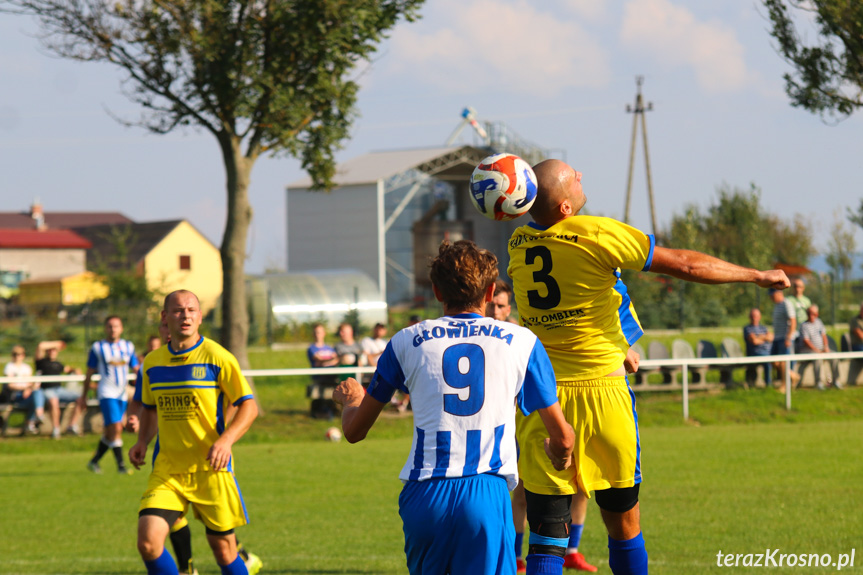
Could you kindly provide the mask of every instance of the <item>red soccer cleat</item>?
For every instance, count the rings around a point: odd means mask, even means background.
[[[517,567],[516,573],[518,574],[522,574],[526,573],[526,564],[524,560],[520,558],[516,558],[516,569]]]
[[[589,564],[581,553],[578,552],[565,555],[564,568],[590,572],[597,572],[597,567]]]

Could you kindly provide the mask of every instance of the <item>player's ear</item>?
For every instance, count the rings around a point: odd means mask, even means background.
[[[486,303],[492,302],[494,297],[495,285],[494,281],[485,289],[484,300],[482,300]]]
[[[561,214],[565,216],[570,216],[573,212],[573,208],[572,203],[568,200],[564,200],[558,207]]]
[[[437,301],[443,302],[444,301],[441,293],[438,287],[433,282],[432,286],[433,292]]]

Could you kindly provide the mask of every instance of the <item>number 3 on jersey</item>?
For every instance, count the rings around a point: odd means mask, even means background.
[[[447,385],[456,389],[469,389],[466,399],[461,399],[458,393],[444,394],[444,411],[457,416],[470,416],[478,413],[484,404],[485,382],[485,362],[484,351],[479,345],[466,343],[452,345],[444,351],[442,358],[443,376]]]
[[[534,246],[525,250],[525,262],[529,267],[538,257],[541,261],[541,268],[533,273],[533,279],[536,284],[545,284],[547,295],[542,296],[538,290],[528,290],[527,295],[530,306],[537,309],[546,310],[554,308],[560,304],[561,300],[561,292],[559,286],[554,278],[550,274],[552,270],[552,259],[550,250],[544,246]]]

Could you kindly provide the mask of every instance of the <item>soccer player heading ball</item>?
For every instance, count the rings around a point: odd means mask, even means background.
[[[514,488],[518,480],[515,437],[515,403],[526,412],[537,411],[548,432],[544,448],[555,470],[569,467],[573,442],[572,427],[565,422],[556,398],[554,376],[546,351],[529,329],[483,317],[486,303],[492,301],[497,273],[497,258],[469,241],[443,242],[429,272],[435,295],[443,304],[445,317],[424,321],[399,331],[385,347],[367,392],[352,377],[340,383],[332,397],[343,406],[342,423],[345,438],[352,443],[362,440],[396,391],[410,395],[414,413],[414,433],[411,449],[399,478],[405,483],[398,502],[404,526],[407,565],[411,574],[514,575],[512,516],[508,491]]]

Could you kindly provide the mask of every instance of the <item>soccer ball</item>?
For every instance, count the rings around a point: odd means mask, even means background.
[[[502,153],[487,157],[475,168],[471,176],[470,189],[471,199],[477,210],[488,218],[500,221],[512,220],[528,212],[537,195],[537,180],[534,172],[528,163],[516,155]]]
[[[326,430],[325,437],[329,442],[338,442],[342,439],[342,434],[340,430],[336,427],[331,427]]]

